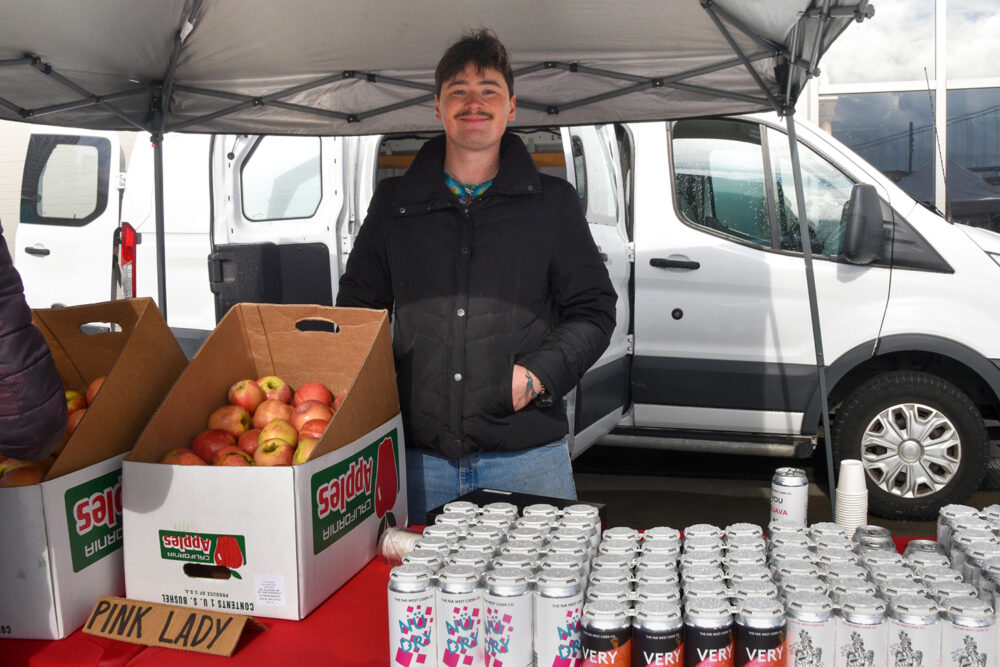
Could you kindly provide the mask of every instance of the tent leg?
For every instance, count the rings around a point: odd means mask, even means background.
[[[829,410],[821,327],[820,322],[809,232],[795,127],[794,112],[790,112],[786,116],[790,152],[799,219],[800,233],[804,261],[817,368],[828,480],[831,503],[831,509],[835,508],[835,495],[836,491],[834,463],[832,453],[832,435],[829,422]]]
[[[160,310],[165,320],[167,319],[167,308],[165,262],[165,223],[163,179],[164,181],[162,148],[163,134],[154,134],[151,139],[153,145],[154,165],[154,190],[156,241],[157,287],[157,302]]]

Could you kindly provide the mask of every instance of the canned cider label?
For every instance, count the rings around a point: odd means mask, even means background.
[[[630,667],[632,663],[631,626],[623,628],[601,631],[584,627],[581,633],[581,641],[584,667],[597,667],[603,665],[615,667]]]
[[[487,595],[484,606],[486,614],[485,625],[485,654],[487,667],[510,665],[514,667],[522,667],[531,663],[532,655],[531,635],[533,616],[530,593],[516,598],[499,598]]]
[[[734,650],[733,633],[731,628],[713,629],[694,628],[686,625],[686,634],[684,656],[685,667],[734,667]]]
[[[633,633],[633,663],[642,667],[681,666],[683,659],[684,651],[683,630],[679,629],[662,633],[653,633],[636,629]]]
[[[65,491],[65,502],[72,564],[74,572],[79,572],[87,567],[120,548],[122,544],[122,499],[121,470],[118,469]]]
[[[787,654],[786,633],[784,629],[776,629],[758,630],[737,625],[735,630],[737,651],[734,660],[735,667],[787,667]]]
[[[397,623],[396,627],[389,627],[392,640],[391,648],[396,649],[393,653],[393,664],[405,667],[432,667],[436,659],[436,648],[434,640],[434,595],[432,589],[419,600],[407,601],[403,598],[391,599],[391,608],[403,611],[398,618],[390,618],[390,624],[394,619]],[[395,595],[390,591],[390,596]]]
[[[834,663],[833,657],[834,651],[834,626],[832,620],[822,623],[811,623],[788,619],[788,667],[832,667]]]
[[[485,653],[481,642],[482,636],[481,598],[476,602],[471,603],[458,597],[450,600],[446,595],[441,595],[439,609],[442,615],[440,619],[443,623],[441,638],[438,647],[442,663],[451,667],[479,666],[484,664]]]
[[[581,613],[582,601],[579,596],[568,600],[548,599],[536,607],[534,650],[538,667],[582,667],[581,651]]]

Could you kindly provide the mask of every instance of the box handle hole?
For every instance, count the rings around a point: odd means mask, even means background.
[[[331,333],[339,333],[339,325],[332,321],[320,319],[304,319],[297,322],[295,326],[299,330],[304,332],[311,331],[315,331]]]
[[[230,569],[223,566],[199,564],[195,563],[187,563],[183,565],[183,570],[186,575],[193,578],[218,579],[225,580],[231,578],[232,574]]]
[[[120,324],[113,322],[102,322],[96,321],[85,323],[80,325],[80,331],[84,334],[89,336],[110,333],[119,333],[123,330]]]

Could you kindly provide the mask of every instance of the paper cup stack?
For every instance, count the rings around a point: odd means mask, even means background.
[[[846,459],[841,462],[836,494],[835,517],[835,522],[846,530],[848,534],[853,534],[857,526],[867,525],[868,496],[863,465],[860,460]]]

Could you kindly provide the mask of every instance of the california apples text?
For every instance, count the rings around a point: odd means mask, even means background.
[[[120,477],[118,483],[111,487],[76,502],[73,508],[73,513],[76,523],[75,527],[78,535],[85,535],[96,527],[104,525],[110,528],[115,526],[122,511],[122,490]]]
[[[162,535],[163,547],[183,552],[192,551],[202,552],[207,555],[211,550],[212,541],[213,540],[195,535],[174,536],[176,535]]]
[[[317,488],[317,513],[319,518],[324,518],[332,512],[344,512],[348,503],[360,494],[370,495],[372,487],[372,473],[374,465],[374,457],[360,457],[356,460],[351,462],[347,472]]]

